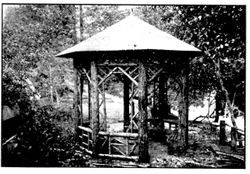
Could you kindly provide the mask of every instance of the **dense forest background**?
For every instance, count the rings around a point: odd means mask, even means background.
[[[205,95],[213,91],[217,91],[217,106],[223,109],[225,104],[232,108],[236,108],[245,113],[245,89],[246,33],[246,6],[133,6],[133,10],[125,6],[85,5],[18,5],[8,7],[3,19],[2,34],[2,106],[7,106],[13,111],[10,113],[20,115],[17,119],[19,123],[16,127],[15,141],[10,147],[2,146],[2,165],[9,166],[80,166],[87,164],[86,160],[78,150],[74,135],[74,118],[72,118],[73,75],[73,67],[71,59],[54,58],[56,54],[73,45],[92,36],[124,18],[132,13],[136,16],[188,43],[202,50],[206,54],[193,59],[190,64],[190,103],[200,103]],[[2,142],[4,143],[11,135],[12,130],[3,126],[2,131]],[[118,90],[110,86],[109,92],[114,95],[119,95]],[[80,39],[77,35],[77,23],[80,19]]]

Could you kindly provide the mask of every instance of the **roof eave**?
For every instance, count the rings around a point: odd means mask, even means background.
[[[101,54],[106,54],[122,52],[137,52],[150,51],[154,52],[156,51],[160,52],[164,52],[172,54],[185,54],[189,56],[200,56],[204,54],[201,50],[197,49],[197,51],[183,50],[170,50],[152,49],[132,49],[128,50],[96,50],[78,51],[65,53],[61,52],[54,56],[60,58],[77,58],[81,53],[82,55],[85,54],[94,55],[98,53]],[[80,57],[82,57],[81,55]]]

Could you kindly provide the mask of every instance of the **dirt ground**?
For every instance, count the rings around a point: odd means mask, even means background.
[[[127,161],[106,159],[100,159],[94,160],[90,158],[88,164],[91,167],[132,167],[175,168],[245,168],[245,149],[239,147],[237,151],[233,151],[230,147],[230,135],[228,132],[228,144],[224,146],[219,145],[219,135],[218,130],[214,132],[211,132],[210,128],[203,124],[196,127],[190,127],[189,132],[189,144],[190,146],[186,152],[187,153],[182,154],[172,153],[174,152],[169,153],[170,149],[166,140],[162,140],[161,142],[153,141],[152,137],[150,138],[149,145],[150,162],[145,164],[141,164],[136,162],[131,161]],[[113,132],[119,132],[123,130],[123,121],[122,111],[123,109],[122,98],[108,94],[106,94],[107,100],[107,105],[108,125],[108,131]],[[85,108],[84,115],[87,115],[88,112]],[[100,118],[100,122],[102,122],[102,118]]]
[[[90,161],[89,165],[93,167],[139,167],[162,168],[245,168],[245,152],[244,147],[236,149],[238,151],[233,151],[230,146],[230,142],[223,146],[219,145],[218,132],[212,132],[203,127],[190,130],[189,137],[189,147],[185,153],[179,154],[178,151],[173,152],[169,147],[173,145],[163,141],[156,141],[149,137],[149,149],[150,159],[149,163],[144,163],[144,164],[131,161],[127,161],[106,159],[102,159]]]

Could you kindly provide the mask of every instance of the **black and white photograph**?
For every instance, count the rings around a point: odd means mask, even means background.
[[[1,3],[1,158],[1,168],[125,168],[188,169],[246,169],[246,22],[247,4],[155,4],[151,4],[91,4],[80,2],[76,4],[23,3]]]

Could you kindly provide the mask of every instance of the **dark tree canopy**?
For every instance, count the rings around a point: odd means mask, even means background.
[[[203,89],[201,88],[209,89],[213,89],[221,90],[220,86],[219,86],[217,77],[214,72],[218,69],[213,62],[219,62],[221,76],[227,90],[228,90],[230,99],[235,101],[235,104],[244,110],[245,104],[245,76],[246,44],[246,11],[245,6],[182,6],[179,7],[182,25],[183,30],[179,29],[179,31],[184,31],[188,34],[183,35],[183,39],[193,44],[205,52],[205,56],[193,61],[191,70],[193,71],[191,77],[194,88]]]

